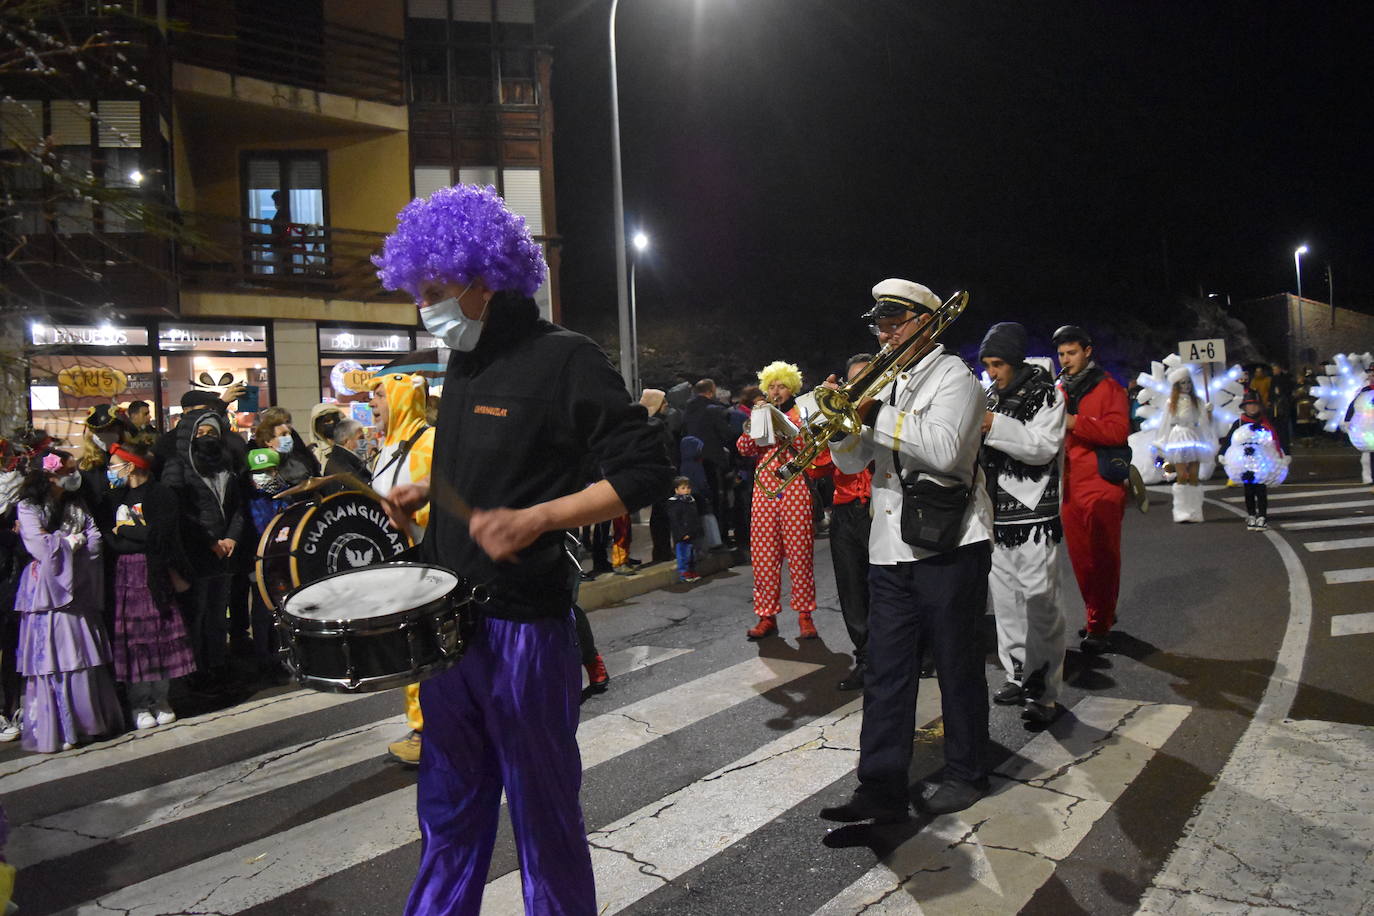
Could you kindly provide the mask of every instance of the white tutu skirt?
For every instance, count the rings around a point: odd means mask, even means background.
[[[1203,462],[1213,454],[1213,444],[1205,441],[1199,428],[1190,426],[1174,425],[1169,431],[1162,443],[1156,444],[1165,461],[1176,465]]]

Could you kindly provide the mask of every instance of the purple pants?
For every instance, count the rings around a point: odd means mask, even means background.
[[[566,619],[517,622],[491,618],[482,620],[459,665],[421,684],[420,695],[425,724],[418,783],[417,811],[423,838],[422,857],[405,912],[409,916],[478,916],[499,820],[501,793],[505,789],[522,871],[524,902],[528,914],[596,914],[594,879],[579,798],[582,770],[576,738],[581,683],[575,626],[570,613]]]

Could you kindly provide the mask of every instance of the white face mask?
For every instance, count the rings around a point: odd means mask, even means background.
[[[480,338],[487,309],[485,304],[481,318],[471,319],[464,314],[459,303],[462,297],[472,287],[471,282],[458,296],[445,299],[431,306],[421,306],[419,310],[422,321],[428,332],[443,340],[451,349],[461,352],[471,352],[477,345]]]
[[[73,472],[60,478],[59,483],[62,488],[69,492],[75,491],[81,487],[82,481],[80,474]]]

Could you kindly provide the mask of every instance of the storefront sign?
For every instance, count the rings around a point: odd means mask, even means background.
[[[402,331],[395,332],[375,329],[321,328],[319,332],[319,347],[321,351],[350,353],[357,352],[405,353],[411,351],[410,332]]]
[[[265,326],[195,325],[160,326],[158,333],[159,346],[163,350],[221,350],[262,352],[266,350]]]
[[[107,367],[85,366],[72,366],[60,370],[57,377],[57,385],[62,392],[77,397],[103,397],[112,398],[126,391],[128,387],[128,377],[124,372]]]
[[[95,326],[77,325],[49,325],[35,322],[30,326],[32,343],[37,346],[95,346],[104,347],[145,346],[149,343],[147,328],[106,325]]]

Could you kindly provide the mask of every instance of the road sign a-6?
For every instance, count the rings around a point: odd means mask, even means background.
[[[1204,339],[1202,340],[1181,341],[1178,346],[1178,354],[1185,362],[1204,363],[1226,363],[1226,351],[1224,339]]]

